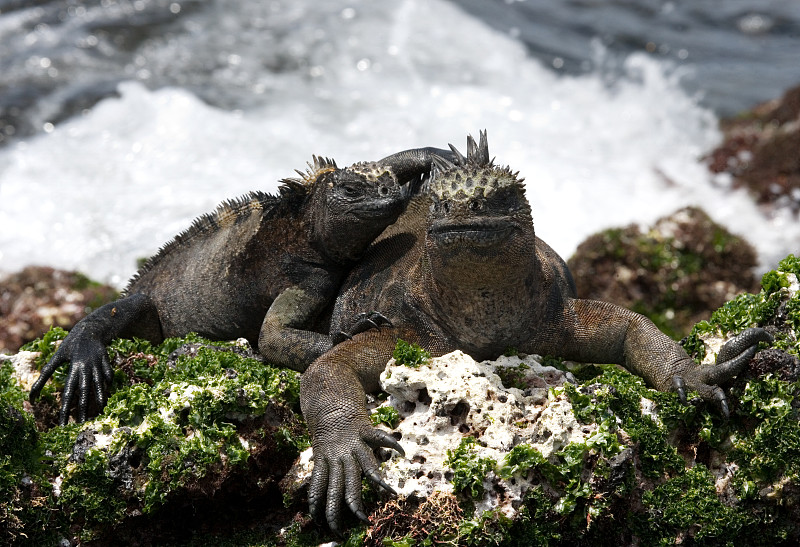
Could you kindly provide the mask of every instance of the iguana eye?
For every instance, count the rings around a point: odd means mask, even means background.
[[[347,197],[355,197],[359,196],[361,192],[360,191],[357,187],[350,185],[344,185],[343,184],[342,189],[344,193]]]

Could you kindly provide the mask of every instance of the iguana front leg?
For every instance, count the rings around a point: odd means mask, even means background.
[[[327,290],[321,289],[313,290],[298,286],[294,286],[286,289],[275,299],[266,314],[260,331],[258,345],[259,351],[266,361],[275,365],[285,366],[302,373],[317,358],[338,343],[368,329],[391,324],[384,316],[375,312],[359,314],[354,319],[348,330],[332,336],[308,330],[308,326],[324,309],[328,305]]]
[[[37,399],[46,382],[60,365],[70,363],[62,398],[59,420],[60,425],[67,425],[69,412],[77,395],[78,421],[83,422],[87,418],[90,399],[92,392],[99,410],[106,405],[108,386],[111,382],[113,373],[108,357],[106,346],[114,339],[120,337],[138,336],[156,343],[162,340],[161,325],[156,308],[149,296],[139,293],[102,306],[77,323],[42,370],[39,377],[30,390],[30,401]]]
[[[749,329],[722,347],[717,365],[712,367],[697,365],[688,355],[682,347],[663,333],[646,317],[621,307],[605,302],[577,299],[565,299],[562,320],[562,335],[553,354],[582,362],[615,363],[644,378],[649,385],[662,391],[676,390],[684,401],[686,390],[696,390],[704,400],[717,402],[723,414],[728,415],[728,403],[724,392],[718,384],[725,384],[744,367],[755,352],[758,342],[771,340],[771,336],[762,329]]]
[[[393,491],[381,478],[373,449],[379,447],[391,448],[403,454],[403,450],[396,440],[386,432],[372,426],[365,405],[365,393],[379,389],[378,379],[393,351],[398,337],[413,339],[410,334],[394,328],[385,328],[378,330],[370,330],[338,345],[315,361],[302,376],[300,396],[302,411],[312,435],[314,468],[309,488],[309,504],[311,515],[320,522],[324,516],[333,532],[340,535],[340,521],[343,501],[361,520],[367,520],[361,498],[361,475],[365,475],[372,481],[388,490]]]

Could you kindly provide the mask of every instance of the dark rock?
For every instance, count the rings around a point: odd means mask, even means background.
[[[720,122],[725,136],[722,144],[710,153],[706,159],[710,170],[715,173],[729,173],[732,177],[734,187],[746,187],[759,203],[781,207],[789,207],[796,214],[800,209],[800,86],[788,90],[782,98],[759,105],[737,117]]]
[[[70,330],[77,321],[96,308],[115,299],[118,293],[114,288],[91,281],[81,273],[59,270],[48,267],[31,266],[7,276],[0,281],[0,352],[14,353],[24,344],[42,336],[52,325]]]
[[[649,317],[665,332],[677,339],[687,334],[694,323],[707,318],[717,308],[738,294],[758,290],[759,284],[752,270],[757,265],[757,255],[749,243],[712,221],[704,211],[695,207],[687,207],[657,221],[652,228],[644,230],[636,225],[606,230],[591,236],[580,245],[568,263],[575,280],[580,297],[607,301],[630,308]]]

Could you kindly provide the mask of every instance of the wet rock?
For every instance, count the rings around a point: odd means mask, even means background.
[[[725,136],[722,144],[712,151],[706,159],[711,172],[722,175],[721,183],[745,188],[762,204],[769,207],[787,207],[796,213],[800,210],[800,142],[800,86],[789,90],[779,99],[759,105],[735,118],[722,121],[721,126]]]

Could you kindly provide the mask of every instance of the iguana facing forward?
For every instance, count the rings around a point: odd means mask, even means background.
[[[221,204],[215,212],[202,217],[163,248],[133,277],[121,299],[97,309],[75,326],[43,370],[29,393],[32,401],[59,365],[70,362],[59,419],[64,425],[77,394],[79,422],[86,419],[91,394],[100,409],[106,404],[106,387],[113,375],[105,347],[114,338],[137,336],[156,343],[168,337],[196,332],[213,339],[247,338],[269,362],[302,370],[315,358],[333,346],[337,337],[311,331],[325,309],[329,310],[344,275],[375,238],[401,214],[419,177],[430,170],[432,153],[446,153],[435,149],[415,149],[395,154],[377,162],[358,163],[340,170],[332,160],[317,157],[300,179],[285,179],[278,197],[258,192]],[[370,314],[361,314],[340,333],[346,337],[372,325]]]
[[[347,318],[366,308],[384,314],[393,326],[364,332],[325,353],[306,370],[301,381],[301,406],[313,438],[314,468],[308,494],[311,512],[317,519],[325,515],[332,530],[338,533],[343,500],[359,518],[366,520],[361,499],[361,473],[384,487],[372,449],[381,446],[403,451],[395,438],[371,425],[365,406],[365,391],[374,391],[398,338],[420,344],[436,357],[460,348],[477,360],[495,358],[511,346],[525,353],[556,356],[582,362],[619,363],[659,390],[676,389],[684,400],[686,389],[697,390],[704,399],[716,400],[727,413],[725,394],[717,384],[727,381],[753,356],[757,342],[770,337],[763,329],[751,329],[723,347],[715,367],[698,367],[679,345],[662,333],[644,316],[605,302],[578,299],[567,265],[550,247],[536,237],[521,178],[507,168],[497,167],[490,161],[485,131],[478,146],[470,136],[466,158],[457,152],[455,161],[435,160],[437,168],[428,193],[413,199],[404,215],[377,239],[344,283],[332,316],[332,329],[341,328]]]

